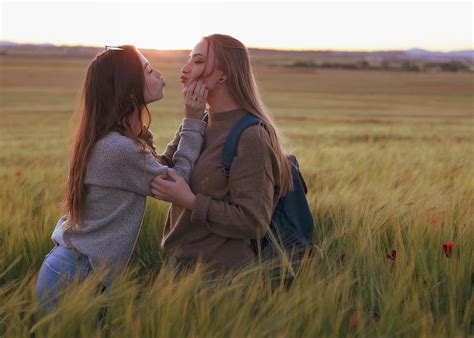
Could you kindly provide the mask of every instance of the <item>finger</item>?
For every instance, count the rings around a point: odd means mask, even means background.
[[[199,96],[200,91],[203,86],[203,80],[199,80],[194,90],[193,95],[195,97]]]
[[[155,194],[153,197],[159,200],[160,200],[164,201],[169,202],[169,200],[166,196],[159,194]]]
[[[166,198],[165,194],[164,194],[157,190],[151,189],[150,192],[151,192],[151,196],[153,196],[153,197],[161,199]]]
[[[194,80],[189,87],[188,86],[185,99],[189,102],[190,99],[193,94],[195,88],[197,84],[196,80],[195,82]]]
[[[181,179],[181,176],[173,169],[168,169],[167,174],[168,172],[168,176],[174,180],[176,182]]]
[[[199,100],[200,106],[204,108],[205,110],[205,103],[207,102],[207,98],[209,93],[209,89],[206,87],[205,86],[204,92],[202,96],[200,96]]]
[[[154,196],[168,197],[168,191],[167,189],[159,188],[151,188],[150,190]]]
[[[163,180],[168,176],[166,175],[158,175],[154,177],[152,181],[152,184],[156,184],[160,179]],[[156,179],[156,183],[155,181]]]
[[[156,178],[158,179],[154,180],[154,188],[160,190],[165,190],[169,188],[169,181],[165,181],[167,180],[160,178]]]
[[[199,99],[203,99],[202,98],[205,92],[207,86],[203,81],[203,85],[201,86],[197,95],[198,95]]]

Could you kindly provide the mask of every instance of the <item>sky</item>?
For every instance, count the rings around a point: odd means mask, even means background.
[[[443,51],[473,49],[473,2],[391,1],[331,1],[277,2],[273,1],[251,2],[247,1],[233,2],[221,1],[217,2],[155,1],[136,2],[128,1],[77,2],[72,1],[52,2],[37,1],[27,2],[0,0],[0,40],[34,43],[51,43],[61,45],[90,45],[95,46],[133,44],[140,48],[167,49],[191,49],[203,36],[214,33],[228,34],[237,38],[249,47],[282,49],[345,50],[395,50],[417,48]]]

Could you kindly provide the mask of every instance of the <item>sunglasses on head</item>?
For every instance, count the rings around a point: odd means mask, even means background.
[[[106,45],[105,48],[106,51],[113,50],[124,50],[123,48],[116,46],[110,46]]]

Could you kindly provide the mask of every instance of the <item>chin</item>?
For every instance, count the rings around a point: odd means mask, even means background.
[[[165,96],[163,91],[162,93],[161,91],[161,94],[160,94],[156,97],[155,101],[159,101],[160,100]]]

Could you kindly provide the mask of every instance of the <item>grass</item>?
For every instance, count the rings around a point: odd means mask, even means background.
[[[355,337],[458,337],[474,335],[473,316],[474,241],[473,206],[474,199],[473,152],[473,74],[419,74],[370,71],[308,70],[267,67],[261,59],[256,73],[266,102],[288,139],[287,148],[297,155],[309,187],[308,199],[317,225],[314,236],[315,254],[303,267],[291,288],[270,279],[267,267],[257,265],[226,279],[208,281],[199,269],[179,281],[175,281],[159,245],[168,204],[149,199],[141,232],[128,272],[115,282],[106,294],[96,294],[96,276],[65,294],[58,309],[45,316],[38,315],[34,297],[35,280],[44,256],[51,248],[50,234],[61,213],[60,200],[65,181],[69,149],[74,126],[71,120],[88,60],[52,58],[17,58],[2,56],[0,60],[0,179],[0,337],[28,336],[33,331],[37,336],[132,337],[316,337],[350,336]],[[178,75],[181,57],[150,60],[168,77],[167,96],[163,101],[151,105],[156,143],[161,150],[172,136],[182,116]],[[94,321],[104,305],[108,307],[104,327],[97,329]],[[452,240],[456,245],[450,258],[444,255],[442,244]],[[395,262],[386,257],[394,248],[397,252]]]

